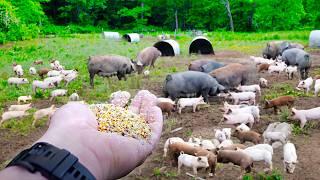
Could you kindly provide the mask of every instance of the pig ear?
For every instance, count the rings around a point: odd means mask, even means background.
[[[197,154],[199,153],[194,153],[195,156],[199,155]]]
[[[219,108],[219,109],[221,112],[225,112],[225,110],[223,108]]]
[[[228,109],[227,114],[228,114],[232,113],[232,109]]]

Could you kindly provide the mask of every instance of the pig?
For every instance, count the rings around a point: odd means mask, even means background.
[[[287,138],[285,134],[282,132],[267,132],[263,134],[264,138],[264,143],[271,144],[276,141],[280,141],[283,144],[287,143],[286,142],[286,138]]]
[[[291,133],[292,129],[292,125],[289,124],[284,122],[283,123],[277,122],[269,124],[266,130],[264,131],[263,136],[265,138],[267,133],[270,132],[281,132],[284,137],[283,139],[288,139],[288,137]],[[275,141],[278,142],[280,141]]]
[[[138,53],[136,60],[137,58],[137,61],[135,65],[139,75],[140,74],[143,72],[144,67],[149,66],[154,68],[154,64],[157,59],[157,58],[161,56],[161,53],[157,48],[153,47],[147,47]]]
[[[247,67],[243,65],[238,63],[232,63],[225,66],[215,70],[209,73],[212,77],[216,78],[217,82],[223,86],[227,89],[235,88],[236,87],[240,84],[243,85],[247,82],[248,76],[248,68],[245,68]]]
[[[250,56],[250,60],[254,61],[256,64],[256,65],[263,64],[271,64],[275,62],[273,60],[265,59],[264,57],[260,57]]]
[[[22,77],[24,72],[23,73],[23,69],[22,66],[15,63],[13,65],[13,70],[15,74],[19,77]]]
[[[264,88],[268,87],[268,81],[264,78],[259,78],[259,83],[260,87]]]
[[[178,173],[179,175],[181,171],[181,167],[184,166],[191,167],[193,170],[193,172],[196,176],[197,174],[197,168],[205,168],[209,167],[208,158],[208,156],[202,156],[196,157],[191,155],[185,154],[183,153],[185,152],[181,152],[179,157],[178,158]]]
[[[144,78],[145,77],[149,77],[150,73],[150,71],[148,70],[147,70],[143,71]]]
[[[96,74],[100,76],[105,77],[117,76],[120,81],[123,77],[126,81],[126,74],[130,74],[135,71],[133,63],[131,62],[129,58],[123,56],[115,55],[108,55],[104,56],[90,56],[88,60],[88,70],[90,77],[90,84],[92,88],[94,85],[94,77]]]
[[[10,119],[17,118],[21,118],[29,115],[30,114],[24,111],[7,111],[9,112],[4,112],[2,115],[2,120],[0,121],[0,125],[5,121],[9,120]]]
[[[55,76],[46,78],[45,77],[44,82],[55,84],[53,85],[58,86],[63,79],[65,77],[62,75],[58,75],[60,76]]]
[[[222,163],[230,163],[230,162],[241,167],[241,173],[240,178],[245,170],[248,173],[250,173],[253,167],[253,159],[245,153],[240,151],[228,150],[219,150],[218,153],[217,158],[217,162]]]
[[[247,125],[242,123],[241,125],[240,123],[240,125],[236,127],[236,130],[244,132],[249,131],[250,131],[250,129]]]
[[[43,65],[43,61],[41,60],[36,60],[32,63],[35,65]]]
[[[75,72],[68,74],[67,75],[63,77],[63,80],[67,83],[64,85],[68,86],[69,83],[75,80],[78,76],[78,72],[75,71]]]
[[[63,70],[59,71],[60,73],[61,74],[65,76],[67,76],[67,75],[72,73],[76,73],[79,71],[76,69],[74,70]]]
[[[182,151],[186,154],[193,155],[198,151],[202,149],[203,148],[198,147],[193,144],[189,144],[184,142],[174,142],[176,143],[169,144],[168,148],[168,152],[173,159],[176,160],[177,160],[180,153]]]
[[[30,67],[29,70],[29,74],[32,75],[36,75],[37,72],[35,68],[34,67]]]
[[[224,142],[222,141],[227,140],[227,138],[226,133],[219,129],[215,129],[215,138],[220,142]]]
[[[200,67],[200,71],[205,73],[209,73],[214,70],[218,69],[224,66],[225,66],[225,64],[214,61],[209,61],[209,62],[201,66]]]
[[[34,92],[36,92],[36,89],[39,88],[43,90],[51,88],[54,88],[55,86],[54,84],[50,82],[42,81],[34,80],[32,84],[33,93]]]
[[[18,99],[18,103],[19,105],[22,100],[24,103],[28,101],[31,101],[32,99],[31,95],[27,95],[29,96],[19,96]]]
[[[51,91],[50,95],[51,95],[50,101],[52,101],[55,97],[60,96],[65,96],[67,94],[67,90],[63,89],[56,89],[52,91]]]
[[[239,149],[238,150],[243,152],[252,158],[253,161],[263,161],[268,165],[270,170],[274,169],[273,168],[272,161],[272,155],[269,151],[257,148],[247,147],[249,148],[243,149],[245,150]]]
[[[281,56],[281,53],[280,46],[283,41],[270,41],[272,42],[268,42],[266,46],[263,50],[262,56],[265,58],[269,59],[273,59],[274,61],[280,54]]]
[[[287,72],[288,79],[293,79],[293,75],[297,72],[297,68],[299,67],[296,66],[288,66],[285,70],[286,74]]]
[[[74,93],[69,96],[69,101],[79,101],[80,99],[79,95],[76,93]]]
[[[208,95],[213,96],[217,94],[222,91],[225,91],[225,88],[221,85],[213,78],[209,75],[205,73],[201,72],[191,71],[187,71],[185,72],[181,72],[170,75],[167,75],[164,85],[163,91],[166,97],[170,96],[171,99],[174,100],[177,98],[188,97],[191,95],[195,95],[198,97],[201,95],[204,99],[205,103],[209,101]]]
[[[314,89],[315,89],[314,93],[317,98],[320,91],[320,79],[316,79],[315,82]]]
[[[206,156],[208,157],[208,161],[210,170],[209,176],[213,176],[215,174],[215,170],[217,163],[217,154],[214,153],[210,151],[202,149],[202,150],[197,151],[195,154],[195,156]]]
[[[192,106],[193,108],[193,112],[195,112],[198,107],[196,106],[203,104],[207,104],[204,101],[203,97],[201,96],[198,98],[180,98],[177,103],[177,105],[178,113],[181,114],[182,109],[188,106]]]
[[[268,73],[272,74],[273,73],[275,72],[279,74],[285,71],[285,70],[287,66],[285,65],[286,66],[282,65],[270,65],[268,69]]]
[[[259,85],[257,84],[253,84],[255,85],[242,85],[244,86],[239,85],[236,89],[242,92],[254,92],[259,94],[260,97],[261,95],[261,89]]]
[[[39,76],[43,79],[46,74],[47,76],[47,73],[51,70],[47,68],[41,68],[41,70],[40,68],[38,72],[37,72]]]
[[[298,163],[296,151],[295,145],[293,143],[289,142],[287,142],[283,147],[283,162],[284,168],[287,173],[291,173],[292,174],[294,172],[296,164]]]
[[[301,79],[306,79],[308,76],[308,74],[312,64],[312,61],[309,54],[303,50],[296,48],[285,50],[282,56],[283,60],[288,66],[291,65],[298,66],[298,71],[299,69]]]
[[[192,143],[196,144],[200,146],[202,139],[201,135],[199,138],[193,137],[189,138],[188,143]]]
[[[239,124],[243,123],[245,124],[249,124],[249,127],[252,128],[254,121],[254,116],[253,118],[252,114],[246,113],[242,113],[240,114],[236,114],[224,115],[222,120],[224,123],[225,124]]]
[[[202,147],[202,148],[210,151],[211,150],[215,150],[216,148],[216,147],[212,141],[210,140],[201,140],[200,147]]]
[[[225,146],[221,146],[220,149],[217,150],[237,150],[239,148],[240,149],[244,149],[248,147],[242,144],[230,144],[232,145]]]
[[[243,132],[244,131],[235,130],[233,134],[233,136],[238,138],[242,144],[246,142],[247,141],[251,142],[255,144],[258,144],[262,142],[262,138],[260,134],[256,132],[251,130]]]
[[[24,78],[21,78],[12,77],[8,78],[8,84],[11,85],[15,84],[17,86],[18,85],[25,84],[29,83],[28,79]]]
[[[175,105],[175,102],[173,101],[169,98],[157,98],[157,103],[166,102],[171,103],[169,104]]]
[[[200,71],[200,72],[202,71],[201,67],[204,65],[209,64],[207,63],[213,62],[213,60],[207,59],[200,59],[198,60],[193,61],[189,64],[188,69],[190,71]]]
[[[258,72],[268,71],[270,64],[260,64],[258,68]]]
[[[60,76],[61,75],[60,71],[54,70],[50,70],[47,74],[48,77]]]
[[[302,129],[305,125],[307,121],[312,120],[320,120],[320,107],[316,107],[318,108],[314,108],[305,110],[298,110],[294,108],[292,108],[292,113],[291,115],[294,120],[300,120],[300,126]]]
[[[167,155],[169,145],[177,142],[183,143],[186,142],[182,139],[178,137],[172,137],[168,139],[167,139],[164,145],[164,152],[163,157],[166,157]]]
[[[235,109],[228,109],[225,114],[236,114],[247,113],[252,114],[255,120],[255,121],[259,122],[260,118],[260,111],[258,106],[248,106],[244,107]]]
[[[8,110],[9,111],[26,111],[32,108],[31,105],[31,103],[27,104],[21,105],[11,105]]]
[[[280,46],[280,50],[281,54],[286,50],[294,48],[302,49],[303,51],[304,47],[304,46],[298,43],[291,43],[287,41],[285,41],[281,43]]]
[[[296,88],[297,90],[301,90],[302,89],[308,94],[311,89],[312,84],[313,86],[313,81],[312,77],[310,77],[306,79],[299,82],[298,86]]]
[[[174,105],[172,103],[166,102],[159,102],[161,103],[157,103],[157,105],[162,111],[162,113],[167,113],[169,117],[171,115],[171,111],[172,113],[175,109]]]
[[[224,128],[223,127],[222,132],[224,132],[226,136],[226,139],[230,139],[231,137],[231,128]]]
[[[270,100],[266,100],[265,103],[264,109],[274,108],[274,113],[277,114],[277,111],[278,107],[283,106],[288,106],[290,109],[293,105],[295,100],[294,97],[290,96],[280,96],[280,97]]]
[[[239,104],[241,100],[242,101],[248,101],[254,104],[255,104],[255,100],[256,96],[255,93],[251,92],[246,92],[234,93],[230,92],[227,97],[228,98],[233,100],[235,105]]]
[[[231,139],[227,139],[223,141],[218,145],[218,147],[216,148],[221,149],[223,147],[227,147],[233,145],[233,141]]]
[[[272,154],[270,155],[273,155],[273,149],[271,145],[267,144],[257,144],[252,146],[251,146],[246,149],[248,149],[252,148],[264,150],[268,151]]]
[[[246,105],[234,105],[228,104],[227,100],[226,102],[225,100],[224,105],[223,111],[226,112],[230,109],[238,109],[244,107],[246,107]]]
[[[49,120],[47,124],[49,124],[50,119],[52,115],[53,115],[56,110],[56,109],[55,105],[51,105],[50,107],[42,109],[37,110],[34,114],[33,118],[34,118],[32,125],[34,127],[37,120],[38,120],[44,117],[48,116],[49,118]]]

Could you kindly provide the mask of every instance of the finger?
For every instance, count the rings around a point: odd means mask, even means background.
[[[149,141],[153,148],[158,143],[162,132],[163,122],[163,117],[162,112],[160,108],[156,106],[154,106],[150,108],[147,114],[147,115],[146,119],[149,124],[149,125],[151,129],[151,137]]]
[[[53,115],[51,120],[50,127],[53,126],[58,126],[63,125],[61,126],[74,125],[79,126],[83,125],[88,126],[88,125],[96,129],[98,125],[98,124],[94,115],[87,105],[82,104],[74,102],[65,105],[58,109]]]

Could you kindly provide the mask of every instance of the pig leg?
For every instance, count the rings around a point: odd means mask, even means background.
[[[182,163],[178,161],[178,174],[180,174],[182,165]]]
[[[182,108],[183,107],[179,106],[178,111],[179,114],[181,114]]]
[[[274,114],[277,114],[278,113],[277,108],[278,107],[274,106]]]
[[[194,175],[197,175],[197,167],[195,166],[193,166],[193,171]]]
[[[302,129],[305,125],[307,121],[305,118],[301,118],[303,119],[300,119],[300,128]]]
[[[94,79],[95,73],[90,73],[90,84],[93,89],[94,86]]]
[[[197,105],[195,103],[193,106],[193,113],[195,113],[197,108]]]

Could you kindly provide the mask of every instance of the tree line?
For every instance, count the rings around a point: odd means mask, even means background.
[[[287,0],[283,1],[275,0],[0,0],[0,41],[2,36],[10,36],[13,34],[19,34],[28,33],[29,36],[34,36],[34,33],[40,31],[45,27],[55,25],[70,25],[100,27],[107,29],[129,29],[135,31],[164,30],[174,30],[177,28],[181,30],[187,30],[196,29],[210,31],[235,31],[239,32],[262,31],[289,30],[320,28],[320,4],[319,0]]]

